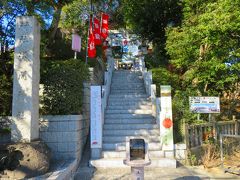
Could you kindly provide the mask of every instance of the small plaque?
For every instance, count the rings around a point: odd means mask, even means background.
[[[135,160],[144,160],[145,158],[145,143],[144,139],[130,139],[130,161]]]

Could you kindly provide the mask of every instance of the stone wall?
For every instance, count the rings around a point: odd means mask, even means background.
[[[50,116],[44,116],[40,118],[40,137],[49,147],[52,151],[52,158],[53,160],[64,159],[75,159],[80,160],[81,158],[83,149],[86,142],[87,136],[89,132],[89,120],[88,120],[81,115],[58,115],[54,116],[48,115]]]

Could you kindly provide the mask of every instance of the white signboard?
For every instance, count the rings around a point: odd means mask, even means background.
[[[90,127],[91,133],[91,148],[102,148],[102,122],[101,105],[101,86],[91,86],[91,99],[90,103],[91,103],[90,111],[91,115],[90,114],[91,122],[91,129]]]
[[[219,97],[189,97],[190,107],[190,111],[194,113],[220,113],[220,102]]]

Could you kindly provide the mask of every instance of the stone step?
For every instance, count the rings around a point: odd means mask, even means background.
[[[118,76],[116,77],[123,76],[142,76],[142,72],[120,72],[114,71],[113,76]]]
[[[124,167],[129,168],[129,166],[125,165],[122,158],[101,158],[103,159],[94,160],[90,160],[90,164],[95,167],[98,168],[98,167],[105,168],[115,168],[113,167],[119,168]],[[151,160],[151,164],[147,167],[158,168],[156,167],[161,167],[176,168],[176,166],[177,164],[175,159],[169,158],[152,158]]]
[[[127,81],[125,80],[129,81],[133,81],[134,82],[136,80],[141,80],[142,82],[143,78],[142,76],[136,76],[122,75],[121,77],[113,76],[112,79],[114,81],[125,81],[123,80]]]
[[[154,129],[158,128],[158,125],[156,124],[104,124],[103,129],[106,130],[128,130],[143,129]]]
[[[147,98],[150,97],[146,94],[143,94],[131,95],[132,94],[128,95],[123,95],[125,94],[119,95],[111,94],[110,93],[109,98],[128,98],[132,99],[137,98],[135,99],[140,98]]]
[[[105,113],[108,114],[125,114],[129,113],[140,114],[152,114],[152,109],[138,109],[134,110],[128,109],[126,110],[106,110]]]
[[[103,151],[115,150],[116,151],[125,151],[126,153],[126,144],[125,142],[123,143],[103,143]],[[160,142],[155,142],[151,143],[152,142],[148,143],[148,149],[153,151],[157,150],[161,150],[162,148],[162,146]]]
[[[114,71],[113,74],[123,74],[136,75],[140,75],[143,73],[140,71],[133,71],[125,70],[127,71],[122,71],[116,70],[118,71]]]
[[[150,103],[148,104],[150,105],[140,105],[142,104],[138,105],[140,104],[128,105],[123,105],[125,106],[119,105],[109,105],[107,106],[107,110],[126,110],[130,109],[131,110],[144,109],[142,110],[147,109],[152,109],[152,107]]]
[[[132,99],[136,98],[137,100],[139,97],[134,97],[136,96],[142,96],[142,95],[146,96],[147,95],[145,92],[139,92],[141,91],[136,92],[138,91],[135,92],[131,91],[133,92],[128,91],[130,92],[126,92],[118,91],[119,92],[113,91],[115,92],[110,92],[110,95],[117,96],[112,98],[118,98],[119,95],[121,99],[122,97],[122,96],[127,96],[125,95],[129,96],[133,96],[133,98],[130,99]],[[126,98],[128,99],[130,97],[123,97],[123,98],[127,99]],[[142,98],[146,98],[147,97],[144,97]],[[140,97],[141,99],[142,97]],[[150,96],[147,96],[148,97]]]
[[[135,95],[146,94],[145,90],[143,89],[135,89],[131,90],[133,89],[119,90],[112,90],[111,88],[110,94],[113,94],[111,95],[115,94],[119,94],[124,95],[124,94],[131,95]]]
[[[134,71],[128,72],[115,72],[114,70],[113,75],[117,77],[121,77],[121,75],[124,76],[129,76],[127,75],[132,76],[142,76],[142,72],[138,71],[132,72]]]
[[[122,85],[120,86],[125,85],[132,85],[137,83],[138,84],[143,84],[143,80],[141,79],[128,79],[127,78],[120,80],[116,80],[112,79],[112,86],[117,86]]]
[[[120,78],[113,77],[112,80],[112,82],[120,81],[119,82],[121,81],[122,82],[130,82],[143,81],[143,78],[138,76],[124,76]]]
[[[142,97],[138,98],[129,98],[125,97],[127,98],[121,97],[123,98],[119,97],[118,98],[116,97],[112,97],[108,99],[108,104],[109,102],[112,106],[112,104],[110,103],[115,102],[123,104],[127,103],[130,104],[136,103],[141,104],[145,102],[146,100],[146,102],[150,102],[150,99],[148,98],[140,98]]]
[[[126,157],[126,151],[104,151],[102,152],[103,158],[120,158],[125,159]],[[164,156],[164,151],[160,150],[156,150],[156,151],[149,150],[149,157],[150,159],[155,158],[163,158]]]
[[[105,117],[106,118],[117,118],[115,119],[123,118],[128,119],[126,118],[130,119],[132,118],[135,119],[150,118],[154,117],[150,114],[133,114],[129,113],[123,114],[107,114],[106,112]]]
[[[111,86],[111,90],[125,90],[132,89],[130,90],[140,89],[138,88],[143,89],[145,88],[143,83],[139,83],[141,84],[135,84],[131,85],[131,84],[124,86],[119,86],[121,85],[117,86]]]
[[[159,129],[142,129],[134,130],[130,129],[132,130],[104,130],[103,132],[103,136],[140,136],[138,135],[143,136],[155,136],[159,135]]]
[[[121,69],[120,70],[116,70],[112,73],[117,73],[115,74],[120,73],[133,73],[138,74],[142,72],[140,71],[134,71]]]
[[[117,87],[115,88],[119,87],[123,87],[122,84],[123,82],[125,85],[126,86],[132,86],[130,87],[135,86],[143,86],[143,84],[144,86],[143,81],[137,82],[133,81],[135,82],[124,83],[127,81],[121,81],[120,83],[116,81],[112,81],[111,86],[112,87]]]
[[[140,138],[145,139],[146,142],[160,142],[160,135],[158,134],[159,135],[143,136],[116,136],[118,135],[114,136],[103,136],[103,142],[108,143],[115,143],[126,142],[126,138]]]
[[[108,100],[110,101],[108,102],[115,101],[121,101],[119,102],[130,101],[138,102],[145,101],[149,101],[148,97],[146,96],[148,95],[140,95],[144,97],[136,97],[124,95],[125,96],[117,95],[110,95]]]
[[[113,74],[113,78],[118,79],[123,79],[127,77],[130,78],[135,78],[142,77],[142,74]]]
[[[123,100],[125,101],[117,101],[111,100],[113,101],[108,101],[108,106],[138,106],[145,105],[149,105],[149,106],[153,104],[148,100],[133,100],[129,101]]]
[[[157,122],[156,121],[154,118],[150,118],[134,119],[123,119],[109,118],[105,118],[104,122],[106,123],[104,124],[121,124],[119,123],[124,124],[140,124],[149,123],[153,124]]]

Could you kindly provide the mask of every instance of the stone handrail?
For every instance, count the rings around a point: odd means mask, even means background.
[[[160,124],[160,112],[161,108],[160,103],[160,97],[159,99],[156,95],[156,85],[154,84],[152,84],[152,72],[147,71],[147,67],[146,69],[144,59],[142,56],[140,59],[139,66],[140,64],[140,70],[142,73],[144,81],[144,85],[146,90],[146,93],[150,96],[152,104],[152,112],[154,117],[156,118],[157,124]]]
[[[111,82],[112,78],[112,74],[114,70],[114,60],[112,56],[112,52],[111,49],[108,49],[106,53],[107,59],[107,71],[105,71],[104,76],[104,85],[102,87],[102,117],[103,115],[102,120],[102,124],[104,124],[104,115],[107,104],[108,99],[110,91]]]

